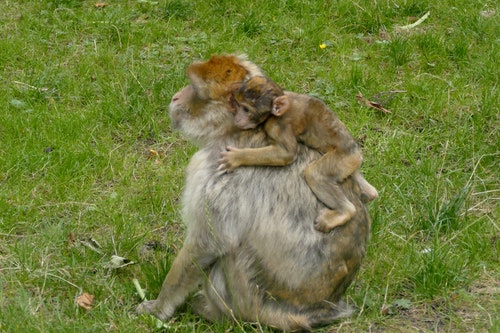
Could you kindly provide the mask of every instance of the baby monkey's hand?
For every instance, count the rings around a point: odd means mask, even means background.
[[[231,172],[233,171],[240,166],[238,155],[242,150],[235,147],[227,146],[226,151],[222,151],[220,154],[221,158],[217,161],[219,165],[218,170],[223,170],[227,172]]]

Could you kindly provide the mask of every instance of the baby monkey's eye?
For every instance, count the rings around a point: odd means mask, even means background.
[[[247,107],[243,107],[243,111],[246,113],[250,112],[250,111]]]

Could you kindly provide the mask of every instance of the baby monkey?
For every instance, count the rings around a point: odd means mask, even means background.
[[[230,172],[240,166],[282,166],[292,163],[295,159],[299,142],[322,153],[322,157],[308,165],[304,171],[306,181],[313,192],[329,209],[321,210],[315,221],[315,228],[322,232],[327,232],[336,227],[345,224],[356,212],[355,206],[347,199],[339,184],[351,175],[358,183],[363,201],[371,201],[378,197],[377,191],[358,171],[362,161],[361,150],[345,126],[334,113],[320,100],[311,96],[283,91],[274,81],[262,76],[256,76],[236,87],[231,97],[231,102],[235,112],[235,125],[242,129],[251,129],[262,125],[270,140],[270,145],[258,148],[243,148],[227,147],[227,151],[221,153],[219,168]]]

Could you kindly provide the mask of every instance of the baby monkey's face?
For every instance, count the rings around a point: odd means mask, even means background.
[[[235,120],[236,125],[243,129],[249,129],[254,128],[266,121],[271,114],[274,99],[279,96],[283,95],[282,89],[272,81],[263,76],[256,76],[243,83],[239,89],[233,94],[234,108],[236,109]]]

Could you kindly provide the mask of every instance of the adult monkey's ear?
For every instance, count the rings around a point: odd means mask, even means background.
[[[289,111],[290,107],[290,102],[288,96],[284,95],[275,98],[273,101],[272,111],[271,111],[273,115],[278,116],[278,117],[283,115],[284,114]]]

